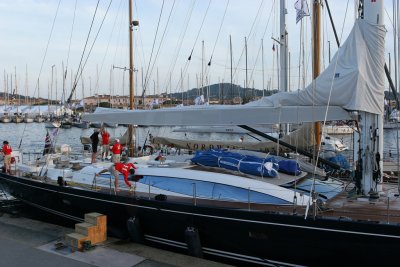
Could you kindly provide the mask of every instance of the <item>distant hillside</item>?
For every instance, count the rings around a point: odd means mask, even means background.
[[[213,84],[208,87],[200,88],[194,88],[189,90],[182,93],[176,93],[168,94],[171,98],[182,99],[187,100],[185,99],[194,100],[197,96],[202,95],[206,98],[208,98],[208,90],[210,95],[210,100],[232,100],[233,98],[240,97],[242,98],[244,103],[245,103],[255,98],[262,97],[263,95],[263,90],[258,89],[246,88],[236,85],[232,85],[232,88],[230,83],[223,83],[219,84]],[[277,90],[268,91],[264,90],[264,96],[270,95],[277,92]]]
[[[11,94],[9,94],[8,93],[8,98],[10,102],[13,101],[15,105],[18,101],[22,104],[24,104],[27,102],[31,103],[33,99],[34,101],[33,105],[38,104],[34,102],[39,102],[39,104],[46,102],[47,104],[47,99],[40,98],[40,101],[37,101],[37,98],[33,97],[16,94],[15,95]],[[4,92],[0,92],[0,99],[3,100],[7,97],[7,96]]]
[[[230,83],[221,83],[219,84],[214,84],[207,87],[201,88],[193,88],[187,91],[182,92],[178,93],[167,94],[166,92],[161,92],[164,96],[169,95],[167,96],[171,98],[175,98],[179,102],[182,98],[185,100],[193,100],[200,95],[204,95],[205,100],[209,98],[212,101],[230,101],[234,99],[239,97],[242,99],[242,103],[246,103],[256,98],[273,94],[277,92],[277,90],[265,90],[263,95],[263,90],[257,89],[248,88],[244,88],[238,85],[232,85],[232,88]],[[9,94],[8,96],[10,100],[14,99],[14,103],[19,99],[22,104],[26,102],[26,97],[29,103],[33,99],[35,99],[33,105],[37,104],[36,98],[28,96],[20,95],[13,95]],[[3,100],[5,95],[5,92],[0,92],[0,99]],[[41,103],[46,102],[47,104],[48,99],[41,98],[39,102]],[[153,95],[149,95],[149,97],[154,97]],[[210,97],[207,96],[209,91]],[[52,102],[56,102],[54,99]]]

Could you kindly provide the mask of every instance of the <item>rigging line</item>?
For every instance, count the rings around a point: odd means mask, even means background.
[[[261,44],[256,57],[256,62],[254,63],[252,71],[250,77],[250,81],[253,80],[253,76],[256,64],[259,57],[260,51],[261,53],[262,45],[263,44]],[[264,38],[269,25],[270,20],[272,16],[273,9],[271,9],[269,17],[266,25],[261,39],[263,39]],[[275,0],[273,1],[273,5],[275,4]]]
[[[301,87],[301,74],[302,52],[302,48],[304,44],[303,43],[303,20],[300,20],[300,34],[299,51],[300,51],[298,61],[299,59],[298,66],[298,89],[302,88]]]
[[[81,57],[80,62],[78,66],[77,73],[79,73],[80,67],[81,69],[83,59],[87,46],[91,31],[93,26],[94,20],[95,19],[99,4],[100,0],[98,0],[97,3],[94,14],[92,20],[89,30],[84,47]],[[67,101],[67,104],[69,104],[69,103],[72,98],[73,92],[76,85],[76,77],[75,75],[75,79],[74,83],[70,96]]]
[[[113,26],[111,32],[110,38],[107,45],[106,53],[104,54],[100,69],[100,73],[104,66],[104,64],[111,40],[117,40],[115,47],[113,58],[113,61],[115,61],[117,66],[125,66],[126,55],[130,54],[128,50],[129,49],[126,45],[127,41],[122,41],[122,30],[125,30],[126,21],[129,21],[127,12],[123,12],[121,16],[121,10],[127,10],[126,3],[128,1],[120,0],[117,12],[118,15],[115,18]],[[124,95],[125,71],[128,68],[124,68],[124,71],[116,73],[118,74],[117,84],[116,88],[122,88],[122,95]],[[116,26],[117,22],[119,26],[118,31],[115,38],[113,38],[115,31]],[[114,69],[114,65],[110,66]],[[119,57],[117,57],[119,51]],[[124,3],[124,5],[121,4]],[[115,73],[112,74],[115,75]],[[122,82],[122,87],[121,85]]]
[[[198,31],[197,34],[196,38],[194,42],[189,56],[187,61],[185,65],[184,71],[182,75],[184,77],[186,76],[187,70],[189,66],[189,64],[191,60],[194,50],[195,47],[198,40],[198,39],[203,27],[205,19],[206,19],[212,0],[210,0],[207,7],[206,11],[203,17],[202,22]],[[176,89],[179,85],[179,81],[176,87]]]
[[[262,36],[262,40],[264,38],[270,22],[270,20],[272,16],[273,8],[271,8],[270,14],[266,25]],[[275,5],[275,0],[273,1],[273,5]]]
[[[174,59],[172,63],[171,62],[170,67],[167,73],[171,73],[174,72],[174,68],[175,70],[177,60],[181,51],[181,49],[183,42],[184,37],[186,34],[189,24],[196,0],[193,0],[192,3],[190,10],[185,20],[184,26],[185,25],[183,32],[182,31],[178,40],[178,44],[176,47],[173,58]],[[177,87],[180,84],[182,79],[179,79]],[[164,84],[168,83],[167,82],[167,78],[164,80]]]
[[[82,75],[83,73],[83,69],[84,69],[86,65],[90,55],[93,49],[95,43],[101,30],[108,13],[109,10],[113,0],[110,0],[109,4],[103,18],[98,30],[94,39],[91,46],[85,61],[80,73],[76,81],[76,84],[77,84],[79,79]],[[76,85],[74,86],[76,87]]]
[[[230,0],[227,0],[226,6],[225,9],[221,22],[214,45],[209,62],[208,63],[209,68],[207,68],[206,73],[206,77],[208,76],[211,69],[212,60],[216,46],[218,42],[220,34],[222,27],[226,14],[229,4]],[[211,82],[210,80],[209,83]]]
[[[253,76],[256,69],[256,65],[258,61],[260,52],[261,52],[262,44],[260,44],[260,46],[258,50],[256,58],[253,65],[253,68],[251,68],[251,71],[249,79],[249,83],[253,80]]]
[[[143,63],[139,64],[145,66],[147,65],[146,61],[146,57],[145,52],[143,48],[144,47],[143,42],[144,38],[141,38],[142,34],[141,28],[139,26],[137,29],[139,37],[134,40],[136,44],[138,47],[137,42],[140,41],[142,55]],[[134,1],[135,4],[136,14],[140,14],[139,13],[137,6],[137,1]],[[136,59],[135,62],[137,62]],[[140,22],[140,17],[139,20]],[[140,62],[140,57],[139,60]]]
[[[393,30],[395,28],[394,25],[394,24],[391,17],[390,16],[386,8],[384,8],[385,12],[387,17],[385,18],[388,18],[390,22],[390,25],[391,23]],[[397,35],[397,32],[394,33]]]
[[[67,101],[67,103],[70,103],[72,96],[76,89],[77,84],[79,80],[83,73],[83,70],[85,67],[92,51],[95,43],[102,28],[102,26],[104,22],[109,10],[113,0],[110,0],[109,4],[103,18],[95,37],[93,41],[89,51],[87,55],[84,63],[82,67],[81,68],[80,72],[75,78],[74,85],[72,89],[71,94]],[[79,73],[79,69],[78,67],[78,71]]]
[[[142,54],[140,57],[140,53],[137,53],[139,58],[140,63],[141,61],[140,65],[144,66],[147,65],[146,60],[145,52],[144,49],[143,40],[141,32],[141,28],[139,26],[137,29],[139,37],[134,39],[135,41],[136,46],[141,53]],[[137,14],[140,14],[138,10],[137,3],[137,1],[134,1],[134,2],[136,13]],[[141,18],[137,15],[138,21],[141,21]],[[138,41],[140,41],[140,50],[139,48]]]
[[[331,14],[329,5],[327,0],[325,0],[326,5],[329,17],[332,25],[334,24],[333,19]],[[340,44],[336,31],[334,29],[334,35],[337,43]]]
[[[160,25],[160,22],[162,17],[164,6],[165,1],[163,0],[161,8],[157,25],[156,32],[154,38],[151,52],[150,57],[148,64],[148,67],[146,71],[146,76],[145,74],[146,79],[144,80],[146,80],[148,75],[148,71],[149,71],[152,59],[155,46]],[[144,94],[144,89],[143,91],[143,96]],[[174,2],[175,4],[175,1]]]
[[[208,65],[208,66],[212,66],[211,65],[212,58],[216,47],[217,42],[218,42],[221,30],[225,17],[228,7],[230,0],[227,0],[226,6],[225,9],[221,22],[218,32],[211,55]]]
[[[250,39],[252,34],[254,37],[255,33],[253,31],[261,13],[262,7],[264,3],[264,2],[265,1],[261,0],[256,16],[254,20],[253,21],[249,34],[247,35],[249,38]]]
[[[263,1],[261,1],[258,9],[257,14],[253,22],[248,35],[246,35],[250,38],[252,34],[254,27],[255,24],[258,19],[263,3]],[[233,74],[233,77],[235,77],[238,69],[238,67],[240,63],[242,58],[245,51],[245,47],[244,45],[240,56],[238,61],[237,62],[237,66],[236,64],[235,70]]]
[[[203,17],[203,19],[199,29],[197,33],[197,35],[193,45],[191,51],[190,55],[188,59],[190,61],[196,44],[201,31],[204,24],[205,19],[208,13],[209,8],[212,0],[210,0],[205,13]]]
[[[76,15],[77,1],[77,0],[75,1],[74,12],[72,24],[70,37],[68,49],[66,65],[64,76],[64,80],[66,79],[68,66],[70,54],[72,39],[73,32],[74,28],[75,19]],[[64,91],[64,88],[63,89]]]
[[[102,72],[104,65],[105,60],[108,53],[110,44],[113,39],[114,32],[118,19],[120,20],[119,23],[119,25],[123,25],[120,27],[119,26],[119,31],[116,38],[118,40],[120,40],[121,32],[121,31],[124,27],[123,26],[124,25],[123,21],[129,20],[125,17],[124,19],[124,16],[117,15],[114,21],[111,32],[111,35],[108,41],[105,53],[104,52],[103,58],[101,62],[100,69],[99,73],[103,73]],[[125,1],[121,0],[118,7],[117,12],[117,14],[120,14],[120,10],[125,10],[124,8],[126,7],[125,4],[123,9],[122,7],[122,3],[125,3]],[[115,49],[114,57],[114,61],[115,60],[118,48],[119,48],[118,44]],[[97,75],[96,80],[96,85],[98,86],[99,79],[100,79],[99,75]]]
[[[298,75],[298,88],[301,88],[301,84],[303,84],[302,90],[303,88],[304,90],[304,83],[301,83],[301,75],[302,57],[303,59],[303,69],[304,67],[304,40],[304,32],[303,34],[304,27],[304,23],[302,18],[300,21],[300,33],[299,52],[300,50],[299,56]],[[299,140],[300,136],[299,134],[296,134],[295,139],[295,154],[297,155],[298,153]],[[297,185],[297,180],[295,180],[294,187],[296,191]],[[300,158],[297,156],[296,159],[296,163],[298,164]],[[297,112],[297,122],[299,122],[299,112]],[[297,94],[299,94],[299,90],[297,90]],[[307,126],[303,126],[305,130]],[[311,134],[307,134],[308,137]]]
[[[253,74],[254,74],[255,67],[257,63],[259,56],[260,53],[262,48],[262,44],[260,44],[260,47],[257,54],[255,63],[254,63],[250,77],[250,82],[253,78]],[[267,24],[264,30],[264,32],[262,36],[263,39],[265,35],[269,25],[270,20],[272,16],[272,13],[273,9],[271,9],[270,14],[268,19]],[[275,0],[274,0],[273,4],[275,4]]]
[[[164,40],[165,35],[168,29],[168,26],[172,15],[173,9],[174,11],[175,3],[176,1],[174,0],[168,17],[167,22],[164,28],[164,31],[159,44],[156,55],[151,68],[150,74],[148,73],[148,69],[145,78],[144,86],[142,96],[143,98],[148,85],[150,79],[148,78],[152,75],[154,68],[155,64],[158,58],[160,50],[161,50],[162,44]]]
[[[39,90],[39,81],[43,68],[44,64],[47,54],[48,49],[52,35],[54,28],[56,19],[58,15],[59,8],[60,6],[61,0],[59,0],[57,7],[55,16],[54,17],[50,33],[47,43],[44,56],[43,57],[39,73],[37,81],[33,95],[37,94],[36,93],[36,90]],[[21,148],[23,137],[27,127],[27,123],[26,123],[22,132],[22,133],[18,148],[19,149]]]
[[[186,75],[189,64],[189,60],[188,59],[185,63],[185,65],[182,72],[182,78],[180,78],[179,82],[178,82],[176,87],[175,90],[176,92],[179,85],[183,78],[184,79],[183,77],[187,76]],[[189,91],[189,88],[188,89]]]
[[[59,0],[58,5],[56,11],[55,17],[54,17],[50,33],[47,43],[44,55],[42,61],[37,80],[38,81],[36,84],[34,92],[34,96],[36,94],[36,90],[39,90],[39,82],[40,78],[43,68],[44,64],[47,54],[48,49],[52,35],[54,28],[55,22],[58,15],[59,8],[60,6],[61,0]]]

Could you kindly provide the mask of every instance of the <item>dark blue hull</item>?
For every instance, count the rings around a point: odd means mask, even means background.
[[[400,226],[396,225],[338,220],[322,218],[312,219],[305,219],[301,216],[289,215],[267,212],[241,210],[209,206],[191,205],[170,201],[158,201],[154,199],[129,197],[54,185],[11,176],[0,173],[0,184],[8,193],[32,206],[60,216],[79,221],[83,220],[84,214],[88,212],[97,212],[107,215],[109,228],[126,229],[128,219],[134,217],[138,219],[143,237],[144,243],[186,253],[188,252],[185,234],[186,227],[193,227],[198,230],[203,253],[206,258],[242,265],[257,264],[269,266],[292,266],[292,264],[317,266],[344,266],[352,263],[358,266],[369,266],[377,264],[381,266],[389,266],[398,260],[397,254],[400,247]]]

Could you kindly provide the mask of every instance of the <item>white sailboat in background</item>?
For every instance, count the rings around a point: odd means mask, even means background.
[[[232,160],[234,152],[216,151],[212,158],[203,157],[203,164],[190,158],[197,165],[172,160],[168,156],[131,158],[138,168],[132,178],[137,185],[135,195],[130,194],[125,186],[117,193],[112,186],[109,174],[97,176],[108,164],[91,165],[75,171],[70,166],[78,161],[66,163],[67,167],[59,168],[55,165],[40,172],[45,179],[31,179],[22,171],[14,175],[0,173],[0,183],[7,192],[33,206],[77,221],[82,220],[84,213],[94,211],[107,215],[109,228],[117,227],[128,232],[133,241],[175,250],[195,256],[223,260],[241,265],[249,264],[291,266],[298,265],[342,265],[344,259],[352,259],[361,266],[376,265],[389,265],[397,261],[400,236],[400,200],[392,185],[381,183],[381,173],[382,123],[384,79],[384,58],[385,28],[383,24],[383,0],[364,3],[349,36],[332,60],[330,65],[306,89],[296,92],[282,92],[245,105],[229,106],[196,106],[150,110],[121,110],[99,109],[93,114],[85,114],[83,120],[149,126],[238,126],[262,137],[267,135],[246,125],[296,124],[343,120],[355,120],[362,131],[357,138],[359,146],[356,150],[354,166],[354,182],[340,172],[337,178],[318,176],[314,170],[329,163],[313,155],[315,166],[309,170],[291,175],[279,171],[283,161],[297,166],[299,159],[275,158],[268,154],[262,154],[261,162],[248,161],[254,154],[249,151]],[[259,176],[240,171],[246,165],[261,171]],[[265,172],[275,174],[275,178],[264,176]],[[294,247],[288,252],[288,242]],[[226,170],[219,169],[220,165],[226,165]],[[316,248],[323,248],[310,256]],[[195,157],[205,156],[200,151]],[[315,8],[320,8],[317,0]]]

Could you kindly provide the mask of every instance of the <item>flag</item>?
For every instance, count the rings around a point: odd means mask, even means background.
[[[43,155],[49,154],[51,151],[52,146],[52,142],[49,132],[47,131],[45,139],[45,147],[44,145]]]
[[[275,44],[273,44],[272,49],[274,52],[275,50]]]
[[[47,129],[47,131],[45,139],[45,144],[44,148],[43,155],[51,153],[55,152],[54,151],[54,146],[55,140],[59,132],[59,128],[55,128],[50,134]]]
[[[297,0],[294,5],[294,6],[296,10],[296,24],[305,16],[310,16],[310,14],[308,6],[307,1],[303,0]]]

